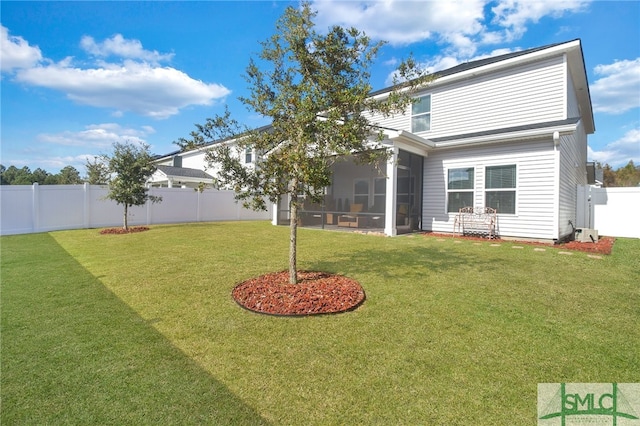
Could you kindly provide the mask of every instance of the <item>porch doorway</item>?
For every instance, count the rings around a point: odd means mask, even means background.
[[[396,224],[397,234],[405,234],[421,230],[422,204],[423,157],[400,149],[398,155],[396,198]]]

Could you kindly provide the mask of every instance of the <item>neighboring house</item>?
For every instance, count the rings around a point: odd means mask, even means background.
[[[148,182],[149,186],[156,187],[166,187],[170,188],[175,187],[188,188],[192,188],[196,189],[202,187],[212,187],[213,183],[213,177],[201,169],[197,169],[163,165],[156,165],[157,169]]]
[[[318,205],[305,204],[301,217],[302,226],[347,227],[379,230],[388,235],[414,231],[453,232],[456,216],[461,207],[497,208],[496,232],[499,236],[548,240],[561,240],[572,236],[574,227],[586,226],[575,221],[578,216],[577,187],[591,183],[593,164],[587,165],[587,135],[596,131],[580,39],[470,62],[436,73],[437,78],[416,95],[417,100],[405,113],[390,118],[370,117],[386,134],[385,144],[394,154],[386,164],[361,166],[346,158],[335,162],[333,184],[327,188],[324,204]],[[204,170],[204,148],[191,151],[171,154],[161,158],[157,164],[169,164],[178,157],[184,166]],[[285,222],[288,204],[282,199],[273,222]],[[241,153],[248,165],[255,161],[254,152]],[[389,88],[371,94],[377,97],[387,96]]]

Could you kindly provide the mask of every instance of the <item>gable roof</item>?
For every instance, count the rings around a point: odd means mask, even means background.
[[[591,135],[595,130],[595,124],[585,64],[580,39],[574,40],[542,46],[482,59],[460,64],[433,74],[436,79],[428,85],[432,86],[447,83],[468,78],[525,63],[562,55],[566,55],[567,67],[575,87],[575,91],[580,108],[581,119],[587,133]],[[371,93],[372,96],[383,96],[394,89],[394,86]]]
[[[433,73],[436,80],[430,84],[437,84],[460,78],[467,78],[469,73],[473,76],[482,72],[490,72],[498,68],[510,66],[520,63],[563,54],[567,55],[568,68],[574,82],[576,95],[580,106],[581,119],[587,134],[595,133],[595,124],[583,53],[580,38],[569,41],[551,44],[476,60],[460,64],[450,68]],[[370,93],[371,97],[383,95],[392,91],[396,86],[391,86]],[[222,139],[207,144],[191,151],[199,150],[229,139]],[[163,156],[156,156],[157,160],[178,155],[182,151],[177,151]],[[270,124],[256,130],[260,131],[266,131],[271,128]]]
[[[202,170],[195,169],[162,165],[159,165],[155,167],[167,176],[188,178],[199,179],[213,179],[213,177],[207,173]]]

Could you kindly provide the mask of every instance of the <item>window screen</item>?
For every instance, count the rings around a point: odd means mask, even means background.
[[[447,212],[457,212],[464,207],[472,207],[473,205],[474,191],[474,168],[461,168],[457,169],[448,169],[447,190]]]
[[[486,167],[485,186],[485,203],[486,207],[495,208],[498,213],[507,214],[515,214],[516,196],[516,165],[507,165],[505,166],[494,166]]]

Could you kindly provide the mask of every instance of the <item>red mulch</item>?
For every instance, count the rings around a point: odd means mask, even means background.
[[[117,228],[107,228],[100,231],[100,234],[124,234],[140,232],[146,231],[150,229],[150,228],[142,226],[138,226],[136,227],[130,227],[129,226],[128,231],[121,227]]]
[[[611,254],[615,242],[615,238],[611,237],[600,237],[595,243],[591,242],[585,242],[573,241],[565,243],[559,244],[558,247],[569,250],[574,250],[592,253],[608,255]]]
[[[607,255],[611,254],[616,239],[612,237],[600,237],[598,241],[594,242],[586,242],[572,241],[564,243],[560,243],[556,244],[530,241],[516,240],[489,239],[480,237],[467,236],[433,233],[430,232],[422,234],[427,237],[451,238],[467,240],[500,242],[511,242],[522,245],[530,245],[554,247],[565,250],[570,250],[598,254]]]
[[[356,309],[365,299],[365,294],[363,289],[357,281],[340,275],[311,271],[298,271],[298,284],[294,285],[289,284],[289,271],[282,271],[267,274],[247,280],[237,285],[232,292],[233,297],[238,304],[251,311],[267,314],[287,316],[297,316],[338,313]]]

